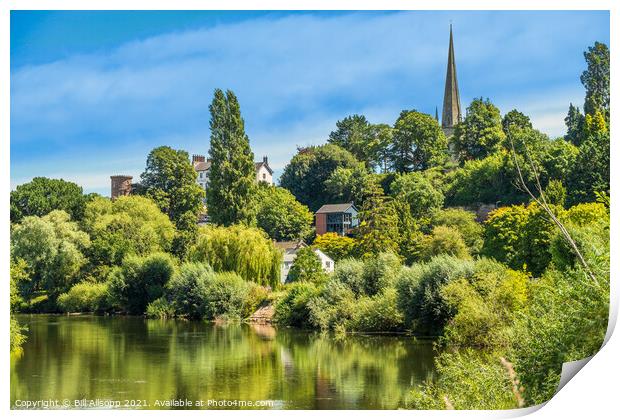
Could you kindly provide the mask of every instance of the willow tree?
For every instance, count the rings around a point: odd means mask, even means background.
[[[207,263],[217,272],[235,272],[245,280],[254,282],[261,285],[268,285],[274,288],[279,284],[282,254],[260,229],[241,225],[235,225],[227,227],[210,225],[200,228],[195,245],[189,250],[189,261]]]
[[[210,219],[213,223],[228,226],[236,223],[253,224],[255,214],[252,198],[255,192],[255,171],[254,156],[250,148],[249,141],[244,129],[244,122],[241,117],[239,104],[233,92],[229,90],[224,94],[222,90],[216,89],[210,108],[211,117],[210,124],[211,131],[209,157],[211,164],[207,194],[207,208]]]

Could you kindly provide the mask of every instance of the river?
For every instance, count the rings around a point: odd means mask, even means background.
[[[176,320],[149,320],[138,317],[19,315],[18,321],[29,328],[21,356],[12,358],[10,391],[12,408],[23,408],[38,401],[54,401],[72,407],[98,408],[119,402],[121,408],[131,407],[155,409],[184,404],[173,408],[248,408],[249,404],[263,408],[305,409],[391,409],[400,407],[412,387],[434,374],[432,343],[405,336],[365,335],[348,335],[342,338],[317,333],[259,325],[213,323]]]

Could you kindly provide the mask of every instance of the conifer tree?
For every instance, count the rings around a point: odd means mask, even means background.
[[[239,104],[233,92],[229,90],[225,93],[217,88],[210,108],[211,118],[210,122],[211,136],[209,155],[211,161],[210,180],[207,190],[207,210],[211,221],[216,224],[227,226],[238,223],[249,225],[253,224],[255,215],[252,198],[255,192],[255,171],[254,156],[250,148],[249,141],[244,129],[244,122],[241,116]]]

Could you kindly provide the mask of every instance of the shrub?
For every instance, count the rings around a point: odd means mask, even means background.
[[[384,252],[366,260],[364,264],[363,276],[364,292],[371,296],[380,292],[388,287],[393,286],[400,272],[402,265],[399,257],[393,253],[389,252]]]
[[[422,260],[429,260],[435,256],[445,254],[464,259],[469,259],[470,255],[467,247],[459,231],[453,228],[445,226],[436,226],[433,230],[431,235],[426,235],[422,240],[419,246],[419,258]]]
[[[457,230],[461,235],[471,254],[475,255],[478,254],[483,244],[483,226],[477,222],[475,213],[459,208],[446,208],[434,212],[431,219],[432,226],[447,226]]]
[[[398,304],[405,317],[405,325],[411,328],[416,332],[424,334],[440,334],[444,326],[454,313],[453,309],[445,300],[441,294],[441,289],[444,285],[464,277],[470,277],[474,272],[474,262],[445,255],[440,255],[432,259],[427,263],[422,263],[408,271],[405,276],[401,276],[398,282]],[[415,288],[411,286],[418,284]]]
[[[324,280],[326,276],[325,272],[323,270],[321,261],[312,248],[308,247],[304,247],[299,250],[291,268],[288,274],[288,280],[292,282],[309,281],[320,282]]]
[[[311,298],[308,304],[311,325],[322,330],[336,330],[343,331],[348,323],[353,318],[355,303],[355,298],[354,294],[346,285],[332,279],[326,283],[318,296]]]
[[[337,281],[348,286],[354,293],[357,296],[365,294],[365,286],[364,273],[365,267],[364,263],[360,260],[349,258],[342,260],[336,265],[332,276],[333,280]]]
[[[63,311],[68,312],[93,312],[105,310],[109,308],[108,299],[108,283],[95,283],[83,282],[75,285],[67,292],[60,295],[57,300],[58,307]]]
[[[336,261],[339,261],[346,258],[355,257],[356,242],[353,238],[345,236],[341,236],[333,232],[329,232],[322,235],[318,235],[312,245],[319,249]]]
[[[413,217],[417,219],[427,217],[432,210],[441,208],[444,201],[444,196],[442,192],[435,188],[429,179],[422,172],[412,172],[397,176],[390,186],[391,192],[393,197],[405,202],[409,205],[409,209]]]
[[[206,302],[208,298],[208,292],[207,283],[213,275],[213,271],[211,267],[205,264],[199,263],[186,263],[181,266],[179,270],[171,279],[167,287],[167,294],[174,309],[176,315],[196,319],[200,319],[204,317],[206,313]]]
[[[228,227],[210,226],[200,228],[196,244],[190,249],[188,259],[191,261],[209,264],[217,272],[235,272],[245,280],[254,282],[261,285],[266,285],[276,288],[280,282],[280,266],[282,258],[282,254],[260,229],[237,225]]]
[[[318,295],[319,291],[316,285],[312,283],[294,283],[287,287],[285,294],[276,302],[275,306],[274,321],[279,324],[303,328],[307,328],[311,327],[310,320],[310,311],[308,305],[310,300],[314,297]]]
[[[164,297],[160,297],[147,305],[146,311],[146,315],[148,318],[152,318],[167,319],[175,317],[175,309],[173,305]]]
[[[205,317],[209,319],[214,319],[220,317],[224,317],[230,319],[240,319],[244,314],[244,308],[249,290],[249,285],[238,274],[227,272],[222,273],[216,273],[207,277],[206,286]]]
[[[163,253],[155,253],[145,257],[129,256],[123,262],[122,266],[114,269],[109,275],[111,303],[132,314],[143,314],[148,304],[162,296],[164,292],[166,283],[171,279],[176,269],[176,262],[171,255]]]
[[[397,293],[395,288],[389,288],[372,297],[363,297],[354,305],[353,316],[348,326],[350,330],[358,331],[379,332],[402,331],[403,327],[403,315],[397,306]]]
[[[412,391],[406,403],[406,408],[422,410],[453,409],[461,410],[468,409],[472,410],[505,409],[517,408],[519,404],[520,393],[516,394],[512,390],[516,379],[511,374],[511,366],[497,355],[489,354],[483,354],[469,349],[464,351],[454,352],[444,352],[436,358],[437,375],[435,380],[430,380]]]

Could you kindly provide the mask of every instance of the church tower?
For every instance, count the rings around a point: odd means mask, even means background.
[[[453,41],[452,26],[450,24],[450,33],[448,59],[443,105],[441,125],[445,135],[449,137],[453,134],[455,125],[461,121],[461,109],[456,70]]]

